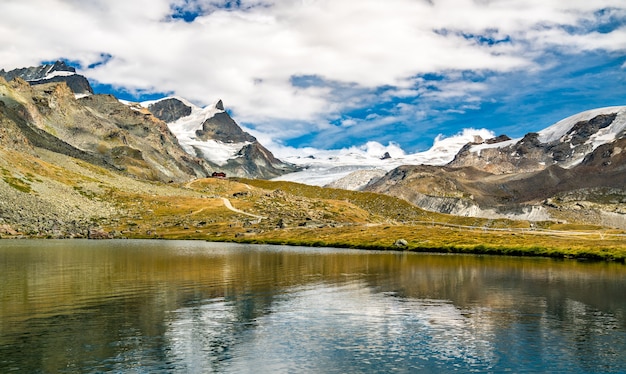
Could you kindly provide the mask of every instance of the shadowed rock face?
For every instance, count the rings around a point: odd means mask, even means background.
[[[259,143],[255,142],[245,145],[238,153],[239,156],[229,161],[228,166],[235,169],[239,170],[242,176],[266,179],[270,179],[297,170],[293,165],[285,163],[274,157],[272,153]]]
[[[612,172],[621,172],[626,171],[626,133],[625,135],[611,143],[604,144],[595,149],[594,151],[585,157],[581,164],[583,166],[597,168],[601,173]],[[622,184],[626,186],[626,181]]]
[[[575,146],[577,146],[587,141],[590,137],[601,129],[608,127],[617,117],[617,113],[610,113],[612,114],[598,115],[590,120],[577,122],[568,132],[566,136],[569,138],[569,143]]]
[[[156,117],[163,121],[167,123],[173,122],[179,119],[190,115],[192,111],[192,107],[188,106],[181,101],[174,98],[168,98],[154,103],[148,106],[149,111]]]
[[[20,126],[15,121],[10,119],[14,115],[13,111],[4,101],[0,101],[0,143],[4,148],[26,153],[32,152],[33,147],[31,141],[24,135]]]
[[[199,139],[206,140],[210,139],[220,141],[224,143],[256,142],[256,138],[241,129],[235,121],[225,112],[221,112],[206,120],[202,125],[202,129],[197,131],[196,134]]]
[[[0,74],[5,80],[9,81],[16,78],[20,78],[28,82],[32,85],[36,85],[59,82],[65,82],[72,91],[76,94],[93,94],[93,90],[88,81],[84,76],[77,74],[75,68],[68,66],[63,61],[58,61],[53,64],[40,65],[40,66],[15,69],[5,73],[4,69],[0,70]],[[64,73],[66,73],[61,75],[54,74]]]
[[[488,139],[485,142],[488,144],[493,144],[500,143],[502,142],[511,140],[511,138],[506,135],[500,135],[494,138]]]

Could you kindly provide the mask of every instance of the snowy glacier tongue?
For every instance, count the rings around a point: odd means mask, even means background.
[[[170,123],[168,123],[168,127],[178,140],[180,144],[187,153],[201,157],[220,166],[226,164],[229,159],[237,158],[237,154],[248,142],[241,142],[226,143],[219,141],[210,139],[205,141],[197,138],[196,133],[197,130],[202,130],[204,122],[219,113],[223,113],[224,109],[218,109],[216,104],[201,108],[185,99],[180,97],[173,97],[191,108],[191,113],[187,116]],[[141,102],[142,106],[146,108],[155,101]]]
[[[192,154],[200,156],[220,166],[226,164],[228,160],[236,157],[236,155],[247,143],[225,143],[214,140],[201,140],[196,137],[196,131],[201,130],[204,122],[219,113],[223,112],[223,110],[218,109],[213,105],[204,108],[200,108],[192,104],[192,111],[190,115],[168,124],[169,129],[178,138],[179,142],[186,152]]]

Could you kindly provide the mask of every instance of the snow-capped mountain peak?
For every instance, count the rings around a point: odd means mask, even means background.
[[[204,107],[200,107],[182,98],[175,97],[174,99],[179,100],[185,105],[191,108],[191,111],[189,115],[180,118],[175,121],[170,123],[170,127],[174,126],[182,129],[185,131],[194,131],[202,129],[202,124],[207,120],[214,117],[218,113],[224,113],[223,106],[221,110],[217,108],[217,104],[222,102],[221,100],[212,105]],[[143,102],[142,106],[148,107]]]
[[[249,142],[226,142],[215,139],[202,139],[201,135],[207,121],[221,113],[225,113],[222,101],[218,100],[214,104],[204,107],[200,107],[181,97],[174,96],[151,101],[141,102],[142,106],[149,109],[158,117],[166,121],[170,130],[175,134],[184,150],[188,153],[205,159],[219,166],[225,165],[231,159],[238,157],[237,153]]]
[[[587,154],[602,145],[616,140],[618,136],[626,131],[626,106],[603,108],[587,111],[567,118],[539,132],[539,140],[543,143],[549,143],[558,141],[570,143],[572,147],[583,146],[588,149],[585,153],[582,153],[567,166],[573,166],[583,161],[586,152]]]
[[[528,133],[524,137],[501,142],[474,144],[469,145],[462,150],[451,164],[453,166],[473,166],[490,172],[499,173],[527,172],[541,170],[551,165],[557,165],[564,168],[571,168],[581,163],[589,155],[601,146],[615,141],[626,136],[626,106],[617,106],[596,109],[583,112],[564,119],[536,133]]]
[[[177,138],[181,146],[187,153],[205,160],[215,169],[227,172],[231,175],[247,177],[271,177],[295,170],[293,166],[284,163],[274,157],[271,152],[258,143],[256,138],[241,129],[225,110],[222,100],[218,100],[212,104],[205,107],[200,107],[181,97],[168,97],[158,100],[143,102],[142,105],[160,119],[167,123],[169,129]]]
[[[77,74],[75,68],[67,65],[64,61],[57,61],[53,64],[47,64],[36,66],[16,69],[6,72],[0,69],[0,76],[8,81],[15,78],[20,78],[26,80],[29,84],[34,85],[64,81],[68,86],[78,97],[82,97],[93,94],[93,90],[88,81],[84,76]]]
[[[615,106],[589,110],[566,118],[538,132],[539,136],[539,140],[543,143],[547,143],[559,140],[566,140],[564,138],[573,128],[577,123],[583,122],[587,122],[599,116],[605,115],[616,114],[617,118],[606,127],[593,136],[591,138],[601,138],[608,141],[615,139],[615,136],[626,129],[626,106]]]

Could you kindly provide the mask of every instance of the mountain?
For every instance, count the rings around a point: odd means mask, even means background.
[[[101,166],[143,179],[165,181],[182,181],[205,176],[209,173],[208,165],[186,153],[164,123],[147,111],[133,110],[110,95],[90,95],[78,98],[65,81],[31,85],[20,78],[14,78],[10,83],[0,77],[0,121],[4,127],[3,145],[16,150],[30,150],[43,149],[77,158],[95,165]]]
[[[529,133],[520,139],[498,139],[477,143],[469,143],[458,153],[449,165],[454,167],[471,166],[498,174],[526,172],[542,170],[552,165],[559,166],[567,169],[578,165],[597,148],[604,144],[609,144],[625,136],[626,130],[626,107],[610,107],[587,111],[567,118],[537,133]]]
[[[70,89],[69,83],[82,81],[72,68],[60,62],[55,64],[0,72],[13,80],[9,82],[0,76],[0,153],[4,183],[19,191],[29,190],[33,179],[27,171],[17,176],[11,173],[11,166],[20,164],[19,157],[32,157],[54,165],[62,156],[80,160],[82,168],[99,167],[138,180],[160,182],[188,182],[220,170],[232,176],[297,180],[340,188],[371,191],[399,197],[427,210],[461,216],[586,223],[626,228],[626,107],[603,108],[576,114],[536,133],[530,133],[519,139],[512,139],[504,135],[496,137],[489,130],[474,130],[446,139],[438,138],[429,151],[406,155],[397,147],[370,143],[365,147],[334,151],[320,151],[289,158],[305,170],[294,173],[299,167],[279,160],[232,119],[221,102],[201,108],[181,98],[172,97],[140,104],[123,102],[110,95],[89,94],[91,87]],[[31,200],[23,200],[21,205],[46,206],[55,212],[54,203]],[[8,211],[16,213],[10,202],[18,197],[2,200]],[[21,216],[17,214],[12,219],[18,222]],[[42,189],[41,196],[49,196]]]
[[[537,133],[530,133],[519,139],[497,138],[472,142],[463,147],[451,162],[445,166],[432,166],[418,165],[402,166],[391,171],[382,178],[368,186],[366,190],[384,193],[403,198],[427,210],[459,215],[492,218],[571,221],[602,224],[626,229],[626,107],[611,107],[584,112],[565,119]]]
[[[68,66],[62,61],[57,61],[53,64],[47,64],[34,67],[21,68],[12,70],[7,72],[4,69],[0,70],[0,76],[7,81],[11,81],[15,78],[20,78],[32,85],[37,85],[56,82],[65,82],[72,91],[77,95],[88,95],[94,93],[92,88],[88,81],[84,76],[77,74],[75,68]]]
[[[10,71],[0,70],[0,76],[6,81],[24,81],[33,87],[33,100],[42,100],[34,119],[45,118],[46,126],[26,119],[22,122],[35,124],[42,131],[36,137],[49,148],[54,144],[68,143],[62,147],[56,146],[57,151],[63,148],[64,154],[72,154],[95,164],[127,170],[138,176],[161,180],[177,180],[203,176],[214,171],[227,172],[229,176],[256,178],[270,178],[298,170],[295,166],[278,160],[251,135],[243,131],[224,109],[221,101],[207,108],[200,108],[181,98],[165,98],[140,105],[123,101],[118,102],[113,96],[95,95],[87,79],[61,60],[52,64],[16,69]],[[62,99],[63,104],[82,106],[84,110],[68,110],[54,105],[56,88],[50,89],[49,84],[64,83],[78,101],[72,103],[66,98]],[[97,126],[98,120],[108,125]],[[74,129],[68,132],[68,126]],[[31,142],[35,135],[31,134]]]
[[[302,167],[302,171],[278,177],[277,180],[287,180],[305,184],[361,190],[375,181],[382,171],[389,171],[404,165],[428,165],[460,167],[471,166],[497,174],[539,171],[553,164],[567,169],[578,164],[597,147],[619,136],[625,129],[623,107],[611,107],[587,111],[567,118],[537,133],[530,133],[522,138],[512,139],[505,135],[496,136],[488,130],[465,130],[460,134],[447,138],[438,137],[431,148],[425,151],[407,155],[399,149],[392,149],[389,157],[384,157],[386,148],[379,144],[369,143],[365,146],[333,151],[319,151],[307,154],[304,149],[299,156],[284,158],[288,161]]]
[[[175,134],[184,150],[194,156],[204,159],[214,170],[218,170],[233,176],[266,179],[292,172],[298,170],[295,166],[278,160],[272,153],[259,143],[255,137],[244,131],[230,116],[225,110],[222,101],[218,101],[213,105],[201,108],[182,98],[174,97],[170,97],[159,100],[140,103],[158,118],[166,122],[170,130]]]

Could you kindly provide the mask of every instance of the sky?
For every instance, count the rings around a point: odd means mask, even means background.
[[[78,72],[88,77],[97,93],[112,93],[123,100],[142,101],[177,94],[203,107],[221,99],[236,121],[278,155],[306,147],[317,149],[341,149],[374,142],[412,152],[428,149],[437,136],[452,137],[466,129],[485,129],[514,137],[542,129],[566,117],[593,108],[626,104],[626,1],[618,0],[237,0],[1,0],[0,5],[0,68],[7,70],[63,59],[77,68]]]

